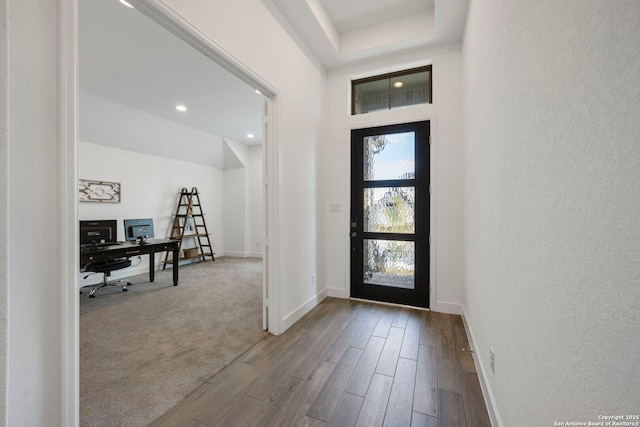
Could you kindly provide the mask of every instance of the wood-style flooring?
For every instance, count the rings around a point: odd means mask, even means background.
[[[405,426],[454,427],[491,426],[466,334],[460,316],[350,300],[327,298],[282,335],[267,337],[241,357],[213,377],[152,425],[160,427],[268,426]]]

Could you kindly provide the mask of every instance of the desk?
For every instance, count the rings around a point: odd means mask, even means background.
[[[149,239],[142,245],[136,242],[125,242],[121,244],[95,247],[87,247],[85,246],[80,248],[80,265],[82,266],[91,261],[109,261],[119,258],[149,254],[149,278],[150,282],[154,282],[155,272],[155,253],[169,251],[173,251],[173,259],[178,259],[179,255],[179,241],[166,239]],[[173,266],[173,280],[174,286],[178,286],[178,266],[176,262]]]

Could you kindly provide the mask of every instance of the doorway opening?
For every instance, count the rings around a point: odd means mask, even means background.
[[[430,126],[429,121],[352,130],[351,135],[351,213],[350,218],[351,296],[360,298],[429,308],[430,187],[430,152],[429,148]]]
[[[264,224],[263,281],[264,328],[275,334],[280,333],[280,326],[277,299],[278,295],[277,269],[279,252],[276,240],[271,237],[277,235],[277,199],[278,167],[275,131],[278,91],[219,47],[193,27],[186,23],[174,12],[159,2],[142,0],[133,2],[138,10],[207,57],[209,61],[216,62],[232,74],[261,92],[265,99],[260,109],[260,120],[263,133],[263,172],[260,180],[263,197],[264,214],[262,220]],[[65,351],[66,355],[64,368],[65,386],[65,401],[64,418],[69,421],[66,425],[78,425],[78,390],[79,359],[78,337],[79,333],[79,318],[77,228],[78,218],[77,175],[78,145],[79,139],[76,131],[79,127],[78,107],[79,67],[75,52],[79,39],[77,24],[78,0],[67,0],[65,12],[66,38],[64,42],[67,69],[64,70],[65,94],[65,115],[63,119],[65,130],[67,154],[66,163],[70,172],[68,177],[65,176],[66,198],[65,206],[67,213],[65,223],[68,234],[66,242],[69,249],[66,253],[67,270],[65,274],[70,291],[65,294]],[[267,297],[271,302],[269,309],[266,305]]]

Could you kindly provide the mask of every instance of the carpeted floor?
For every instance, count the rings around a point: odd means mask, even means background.
[[[88,287],[82,292],[80,306],[80,426],[146,426],[267,335],[262,329],[262,260],[254,259],[221,257],[216,260],[180,267],[179,287],[172,286],[171,270],[156,272],[155,283],[149,284],[147,273],[129,278],[133,284],[126,293],[112,287],[100,290],[96,298],[88,299]]]

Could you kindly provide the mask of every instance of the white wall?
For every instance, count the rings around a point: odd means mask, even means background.
[[[311,278],[316,274],[317,236],[316,197],[316,147],[322,138],[322,101],[324,86],[323,74],[309,60],[259,0],[243,0],[228,2],[161,0],[168,6],[222,47],[231,55],[278,90],[276,106],[278,120],[275,124],[276,140],[278,144],[277,155],[280,164],[278,173],[279,191],[278,211],[279,235],[271,237],[277,239],[280,252],[279,279],[280,290],[279,305],[281,327],[285,329],[312,308],[325,294],[323,289],[317,289]]]
[[[245,245],[247,256],[262,257],[263,255],[265,235],[264,201],[263,157],[263,146],[253,146],[249,148],[246,168],[247,176],[246,206],[247,210],[246,243]]]
[[[640,191],[640,84],[640,3],[635,1],[528,1],[499,0],[488,2],[471,2],[464,46],[465,124],[465,217],[466,317],[474,339],[476,353],[503,426],[550,426],[556,421],[597,421],[598,415],[637,414],[640,407],[640,339],[640,261]],[[496,350],[495,375],[489,367],[489,346]]]
[[[78,214],[80,220],[105,219],[116,219],[118,223],[118,239],[125,240],[123,220],[130,218],[153,218],[155,238],[166,238],[170,236],[173,220],[181,188],[198,187],[201,203],[214,252],[224,252],[225,244],[223,221],[223,172],[217,168],[119,149],[81,141],[78,148],[78,178],[100,181],[117,182],[121,184],[121,203],[79,202]],[[141,265],[112,273],[114,278],[126,277],[148,271],[148,257],[144,256]],[[100,275],[95,275],[85,280],[80,280],[80,287],[100,281]],[[164,254],[156,254],[156,267],[161,268]],[[190,246],[190,242],[185,242],[185,247]]]
[[[62,356],[62,287],[59,282],[66,261],[60,250],[64,239],[59,227],[63,222],[61,215],[64,196],[60,177],[64,162],[60,147],[60,115],[59,70],[62,56],[59,49],[58,17],[60,2],[48,0],[30,1],[8,0],[6,12],[11,20],[10,25],[1,27],[2,38],[8,45],[8,76],[0,72],[1,87],[7,87],[7,96],[1,98],[8,110],[8,156],[2,158],[2,170],[6,172],[8,167],[7,193],[3,191],[0,216],[7,219],[8,265],[8,282],[3,282],[2,294],[8,296],[8,311],[1,311],[9,326],[0,335],[8,337],[7,347],[6,381],[2,386],[6,391],[6,401],[0,402],[7,412],[1,423],[8,426],[41,426],[58,424],[61,419],[63,380],[61,376]]]
[[[262,257],[265,237],[264,222],[263,149],[261,145],[255,146],[249,146],[225,139],[229,153],[237,159],[237,164],[242,167],[227,167],[224,171],[224,198],[223,202],[225,242],[225,255],[241,257]]]
[[[328,81],[326,112],[329,133],[319,153],[319,215],[322,221],[321,244],[321,264],[323,268],[319,270],[319,281],[326,284],[331,295],[346,297],[350,296],[349,269],[350,153],[350,130],[387,124],[425,120],[431,120],[432,147],[431,152],[432,215],[431,222],[432,243],[431,308],[440,311],[460,313],[463,301],[463,282],[462,259],[463,253],[462,230],[462,133],[461,60],[460,45],[452,45],[443,50],[424,52],[421,56],[392,58],[385,61],[331,75]],[[350,115],[350,79],[425,65],[426,60],[432,61],[433,75],[433,104],[353,116]],[[341,213],[330,213],[330,204],[340,204],[343,208]]]
[[[3,101],[0,105],[0,219],[0,268],[0,391],[0,420],[6,420],[7,384],[7,347],[8,341],[7,337],[8,327],[7,316],[8,302],[9,266],[8,214],[9,167],[8,160],[8,87],[7,83],[8,67],[8,53],[7,2],[3,0],[0,4],[0,97]]]
[[[222,205],[224,221],[224,228],[226,245],[225,250],[226,255],[243,257],[245,254],[245,228],[247,211],[245,194],[246,188],[246,168],[234,168],[232,169],[225,169],[223,174],[224,180]]]

